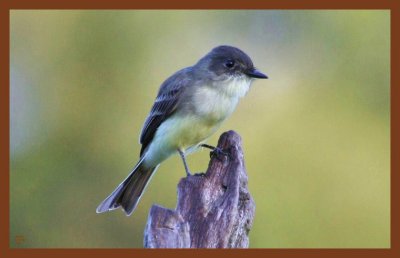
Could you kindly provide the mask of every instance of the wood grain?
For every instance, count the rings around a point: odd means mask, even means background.
[[[205,174],[189,176],[181,179],[178,185],[178,203],[175,211],[155,205],[150,210],[144,236],[144,247],[149,248],[246,248],[250,245],[248,235],[252,225],[255,211],[255,204],[248,190],[248,180],[245,168],[240,136],[235,131],[228,131],[221,135],[217,146],[224,151],[226,155],[221,153],[213,155],[210,161],[208,169]]]

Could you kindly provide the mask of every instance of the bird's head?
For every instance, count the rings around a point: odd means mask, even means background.
[[[215,75],[215,78],[225,79],[230,78],[263,79],[267,79],[268,77],[255,68],[251,59],[248,55],[239,49],[235,47],[229,46],[219,46],[216,47],[199,61],[197,65],[202,67],[206,69],[211,73]]]

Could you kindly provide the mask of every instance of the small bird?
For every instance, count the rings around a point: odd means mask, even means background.
[[[187,176],[191,175],[186,160],[186,155],[202,147],[214,149],[215,148],[204,143],[219,127],[224,120],[233,112],[239,101],[248,91],[255,78],[267,79],[268,77],[255,68],[250,57],[238,48],[230,46],[217,46],[194,65],[180,70],[163,82],[150,112],[145,122],[140,135],[141,148],[139,161],[127,177],[97,208],[97,214],[121,207],[128,216],[134,211],[149,181],[161,162],[174,154],[179,154],[182,159]]]

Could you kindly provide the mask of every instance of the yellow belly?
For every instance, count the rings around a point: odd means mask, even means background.
[[[184,150],[190,147],[197,145],[205,140],[213,134],[218,128],[221,122],[215,123],[211,123],[208,120],[198,116],[190,115],[183,116],[175,115],[166,120],[158,129],[146,153],[146,163],[149,165],[154,166],[160,163],[173,154],[177,153],[177,148]]]
[[[192,146],[197,144],[203,141],[216,131],[221,123],[211,123],[205,119],[197,116],[183,116],[185,117],[176,116],[169,119],[160,127],[157,133],[164,138],[166,143],[174,148],[180,148],[185,149]]]

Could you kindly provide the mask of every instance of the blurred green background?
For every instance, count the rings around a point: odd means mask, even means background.
[[[10,100],[11,166],[10,247],[142,247],[144,228],[150,206],[155,203],[171,208],[176,205],[176,184],[185,173],[178,155],[164,162],[154,177],[134,214],[129,218],[119,210],[99,215],[95,213],[96,207],[126,176],[138,159],[139,151],[138,137],[143,123],[155,98],[159,86],[166,78],[179,69],[193,64],[216,45],[227,44],[239,47],[251,56],[256,66],[269,76],[269,80],[256,81],[248,95],[242,100],[234,114],[208,142],[215,145],[220,134],[229,129],[236,130],[242,136],[250,189],[257,206],[254,224],[249,236],[252,248],[368,248],[390,248],[390,11],[175,11],[43,11],[15,10],[11,12]],[[189,156],[191,171],[206,171],[209,159],[207,150]],[[19,244],[14,241],[17,235],[24,235],[25,241]]]

